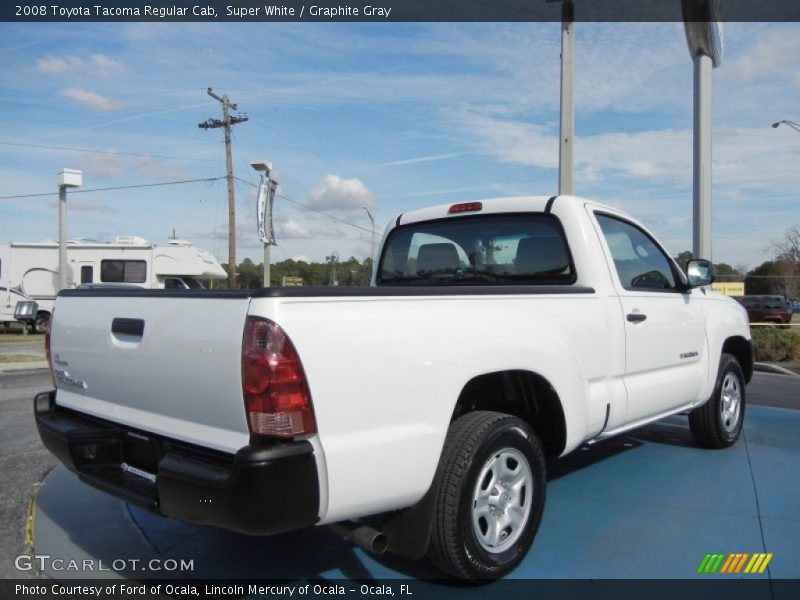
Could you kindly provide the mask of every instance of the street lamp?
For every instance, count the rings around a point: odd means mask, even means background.
[[[782,120],[772,124],[772,128],[778,128],[782,123],[790,127],[796,131],[800,132],[800,124],[792,121],[786,120]]]
[[[259,188],[258,203],[257,207],[259,234],[264,244],[263,265],[263,287],[270,287],[270,250],[272,225],[271,221],[272,215],[272,200],[271,196],[277,183],[273,186],[270,178],[272,165],[269,161],[261,160],[251,161],[250,166],[255,170],[261,173],[261,180]]]
[[[374,263],[375,233],[375,220],[366,206],[361,206],[366,212],[371,223],[371,255],[372,267],[374,270]]]
[[[80,187],[82,184],[82,173],[80,170],[68,169],[64,168],[58,174],[59,196],[59,290],[67,288],[68,283],[67,274],[67,216],[66,211],[67,189]]]

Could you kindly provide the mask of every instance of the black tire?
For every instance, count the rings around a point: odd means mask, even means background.
[[[458,418],[449,428],[435,481],[436,501],[428,556],[437,567],[455,578],[484,580],[499,578],[513,570],[522,560],[531,546],[543,514],[546,484],[544,455],[539,441],[528,425],[517,417],[497,412],[477,411]],[[493,502],[497,503],[489,517],[478,516],[476,496],[479,492],[486,498],[481,501],[485,508]],[[499,531],[499,541],[493,550],[486,549],[486,538]],[[520,481],[517,487],[496,477],[498,471]],[[510,523],[499,530],[498,525],[519,517],[522,513],[526,515],[517,528]],[[499,519],[490,532],[488,518]],[[478,479],[487,468],[480,485]]]
[[[33,333],[46,333],[49,331],[50,323],[50,314],[46,312],[39,312],[34,321],[32,329]]]
[[[694,409],[689,415],[690,430],[696,442],[702,447],[716,449],[727,448],[736,442],[741,432],[744,420],[746,403],[745,382],[743,372],[737,359],[731,354],[721,354],[718,376],[713,393],[706,403]],[[733,411],[730,407],[738,394],[738,411]]]

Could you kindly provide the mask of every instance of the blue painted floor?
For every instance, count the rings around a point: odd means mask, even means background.
[[[548,463],[549,481],[545,514],[533,548],[511,578],[598,579],[683,579],[697,577],[696,569],[706,553],[774,552],[768,571],[761,575],[738,575],[750,579],[800,579],[800,411],[749,406],[744,435],[731,449],[719,451],[699,449],[692,441],[685,417],[677,416],[617,438],[579,450],[566,458]],[[263,539],[189,525],[129,507],[118,529],[136,527],[146,542],[142,550],[167,558],[194,559],[194,578],[369,579],[436,578],[442,576],[430,565],[389,556],[375,558],[320,527]],[[54,473],[39,493],[35,545],[38,554],[56,547],[63,556],[65,539],[78,542],[77,555],[119,554],[120,548],[111,538],[104,548],[90,532],[85,536],[94,540],[89,550],[74,530],[74,503],[87,506],[87,498],[106,498],[61,469]],[[109,522],[97,529],[108,537]],[[81,528],[89,526],[84,512]]]

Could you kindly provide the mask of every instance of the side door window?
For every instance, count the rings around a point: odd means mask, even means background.
[[[676,274],[668,257],[646,233],[632,224],[617,218],[602,214],[596,213],[596,217],[610,250],[622,286],[628,290],[671,291],[676,290]]]

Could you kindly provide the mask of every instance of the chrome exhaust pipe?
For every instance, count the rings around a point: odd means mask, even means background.
[[[386,552],[388,545],[388,539],[384,533],[366,525],[358,524],[350,522],[342,522],[329,525],[329,529],[335,533],[347,539],[363,549],[375,555],[381,555]]]

